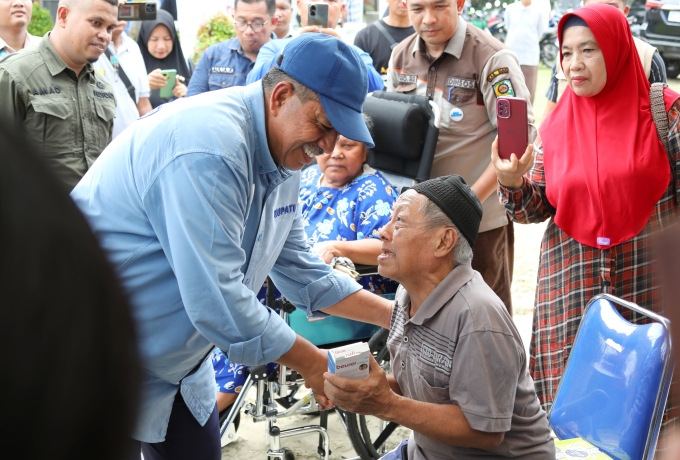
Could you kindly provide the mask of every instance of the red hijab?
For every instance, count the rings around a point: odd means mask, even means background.
[[[562,17],[558,27],[560,42],[560,60],[564,24],[572,16],[577,16],[584,20],[592,32],[603,53],[607,75],[606,85],[600,93],[591,97],[579,97],[568,87],[554,111],[543,123],[540,130],[544,148],[544,162],[547,198],[556,210],[555,224],[581,244],[604,249],[623,243],[640,233],[647,223],[656,204],[668,188],[671,175],[669,162],[662,144],[658,139],[650,108],[649,85],[626,19],[622,13],[610,5],[598,4],[583,7]],[[680,96],[670,91],[665,94],[668,108]]]

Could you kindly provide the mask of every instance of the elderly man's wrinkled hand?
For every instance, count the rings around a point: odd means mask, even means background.
[[[491,161],[495,168],[498,180],[500,184],[509,189],[516,190],[522,187],[523,183],[522,176],[531,169],[534,163],[533,144],[529,145],[521,158],[519,158],[513,153],[509,160],[501,159],[499,155],[498,146],[498,138],[497,136],[492,145],[492,150]]]
[[[371,355],[369,376],[364,379],[356,380],[344,378],[328,372],[324,373],[325,383],[324,387],[326,396],[338,407],[351,412],[364,415],[372,415],[380,417],[388,413],[397,396],[391,389],[387,381],[385,372]]]

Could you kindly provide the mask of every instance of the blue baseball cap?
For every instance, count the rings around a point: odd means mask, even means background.
[[[364,63],[351,46],[336,38],[325,34],[315,33],[304,33],[289,42],[277,60],[280,69],[294,79],[317,93],[327,116],[332,125],[338,133],[352,140],[364,143],[371,148],[375,146],[362,115],[362,110],[368,88],[368,78]]]

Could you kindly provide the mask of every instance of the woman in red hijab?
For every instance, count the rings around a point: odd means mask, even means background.
[[[649,251],[650,236],[677,219],[679,189],[675,169],[680,167],[679,94],[667,89],[659,93],[660,120],[667,113],[669,148],[667,152],[658,136],[651,110],[650,89],[626,19],[615,7],[597,4],[584,7],[564,16],[558,26],[562,65],[569,87],[553,113],[542,123],[539,140],[519,159],[501,160],[495,147],[492,158],[499,179],[499,196],[511,219],[522,224],[551,220],[542,241],[532,336],[530,369],[545,411],[550,409],[587,302],[597,294],[610,293],[654,311],[660,311],[661,305],[653,276]]]

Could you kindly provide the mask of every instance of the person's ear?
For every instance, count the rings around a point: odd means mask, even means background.
[[[464,8],[465,4],[465,0],[457,0],[457,7],[458,13],[459,15],[463,13]]]
[[[290,103],[294,95],[294,87],[288,82],[284,81],[277,84],[272,91],[269,100],[269,108],[270,114],[274,117],[278,116],[278,115],[285,105]]]
[[[439,236],[437,240],[437,244],[434,255],[438,258],[448,258],[452,257],[453,249],[459,237],[459,236],[455,229],[451,227],[443,227],[440,231]]]
[[[274,17],[271,17],[270,22],[272,27],[276,26],[279,20],[280,19],[276,16],[272,16]]]
[[[65,28],[68,14],[70,13],[68,6],[62,5],[61,4],[58,8],[56,16],[56,25],[62,28]]]

